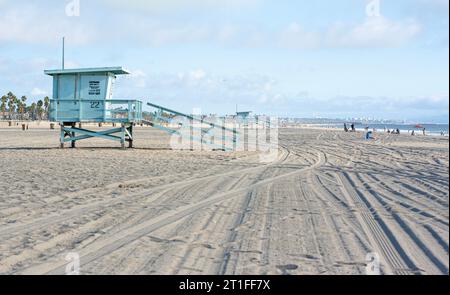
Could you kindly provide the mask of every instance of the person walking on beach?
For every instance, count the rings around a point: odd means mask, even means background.
[[[415,132],[416,131],[412,130],[411,136],[415,136]]]
[[[426,128],[424,126],[423,131],[423,135],[426,136]]]
[[[344,131],[347,132],[349,131],[346,123],[344,123]]]
[[[357,131],[355,129],[355,124],[353,123],[352,122],[351,127],[352,132],[353,132]]]

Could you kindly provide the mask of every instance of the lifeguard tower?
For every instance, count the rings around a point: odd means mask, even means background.
[[[44,73],[53,77],[53,98],[50,102],[49,113],[49,120],[55,122],[59,122],[61,127],[60,145],[63,149],[66,142],[71,142],[71,147],[75,147],[77,141],[95,137],[117,141],[121,143],[122,148],[125,148],[125,143],[128,142],[131,149],[133,146],[133,126],[142,122],[142,102],[138,100],[112,99],[112,90],[117,75],[125,75],[130,73],[120,67],[108,67],[104,68],[66,69],[44,71]],[[108,123],[119,124],[120,127],[104,131],[96,131],[79,128],[76,127],[76,123]]]

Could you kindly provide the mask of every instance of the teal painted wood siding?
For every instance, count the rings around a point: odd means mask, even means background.
[[[128,74],[128,72],[119,67],[112,68],[93,68],[83,69],[53,70],[45,71],[46,74],[53,76],[53,100],[51,101],[49,119],[56,122],[112,122],[133,123],[142,121],[142,102],[135,100],[112,100],[112,96],[113,86],[117,75]]]

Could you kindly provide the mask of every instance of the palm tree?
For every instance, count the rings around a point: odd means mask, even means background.
[[[23,104],[19,99],[17,102],[16,109],[17,107],[17,112],[19,116],[19,117],[22,121],[23,117],[23,113],[24,111]]]
[[[21,115],[21,119],[23,120],[25,112],[26,112],[26,102],[27,98],[26,96],[22,96],[20,100],[19,102],[18,100],[18,108],[19,112]]]
[[[4,95],[3,97],[2,95],[0,102],[1,100],[0,111],[2,114],[2,115],[4,119],[6,111],[6,107],[7,101],[8,99],[6,95]]]
[[[48,96],[47,95],[44,99],[44,107],[47,120],[49,116],[49,110],[50,100]]]
[[[36,103],[32,103],[30,107],[28,108],[28,112],[30,115],[32,120],[35,120],[36,118],[35,113],[36,115]]]
[[[14,112],[15,114],[17,98],[12,92],[10,92],[7,94],[8,100],[8,106],[9,118],[12,119]]]
[[[44,104],[42,100],[39,100],[37,103],[37,111],[39,119],[40,120],[42,120],[42,116],[44,112],[43,106]]]

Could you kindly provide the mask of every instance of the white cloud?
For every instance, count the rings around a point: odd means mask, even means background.
[[[204,70],[200,69],[192,71],[191,71],[189,75],[189,77],[193,80],[200,80],[205,78],[206,76],[206,72]]]
[[[42,9],[39,5],[33,4],[26,4],[4,9],[0,13],[0,42],[14,42],[40,44],[53,44],[60,42],[61,36],[67,36],[72,44],[84,44],[93,39],[93,30],[89,30],[84,24],[74,21],[70,18],[66,17],[64,13],[60,13],[51,9]]]
[[[127,9],[158,13],[163,12],[172,12],[176,10],[195,9],[199,9],[203,8],[208,9],[239,8],[252,6],[261,2],[261,0],[229,0],[225,1],[209,0],[169,0],[159,1],[137,0],[129,0],[125,1],[119,0],[102,0],[105,4],[118,9]]]
[[[419,117],[422,113],[426,115],[435,113],[439,114],[444,113],[448,106],[448,94],[439,94],[419,97],[415,96],[401,97],[347,96],[318,98],[315,94],[305,91],[294,93],[287,92],[278,81],[269,75],[260,75],[253,73],[229,76],[216,75],[200,69],[171,74],[167,73],[150,74],[147,78],[147,87],[149,93],[162,100],[170,98],[170,103],[181,104],[188,100],[190,105],[194,104],[202,107],[202,109],[221,110],[215,107],[219,104],[229,107],[232,111],[237,103],[242,108],[252,109],[256,112],[279,113],[295,116],[301,113],[306,116],[316,113],[324,117],[361,116],[371,116],[388,118]]]
[[[132,81],[133,79],[134,85],[135,87],[140,88],[145,88],[147,85],[147,80],[146,82],[147,76],[147,74],[142,70],[138,69],[136,70],[132,70],[130,75],[129,76]]]
[[[217,33],[217,37],[220,42],[225,43],[232,41],[236,36],[239,30],[240,29],[236,26],[232,25],[225,25],[219,29]]]
[[[293,49],[342,48],[399,47],[407,44],[419,36],[422,31],[422,25],[414,19],[398,21],[394,21],[383,17],[371,17],[358,24],[350,24],[342,22],[333,24],[324,30],[310,30],[303,25],[294,21],[281,30],[275,31],[243,25],[221,24],[207,24],[194,22],[188,23],[168,23],[151,19],[144,19],[138,22],[134,19],[129,22],[124,21],[122,26],[111,32],[107,38],[121,40],[124,35],[136,42],[152,46],[163,46],[175,44],[216,43],[227,46],[257,48],[270,48],[277,47]]]
[[[381,17],[368,17],[362,23],[352,24],[341,22],[334,23],[324,30],[312,30],[301,24],[294,21],[281,30],[273,31],[266,28],[226,24],[210,24],[194,22],[184,23],[173,22],[168,23],[151,19],[143,19],[138,21],[134,18],[128,22],[124,21],[122,25],[115,30],[109,33],[108,39],[122,40],[122,36],[126,36],[136,42],[154,46],[162,46],[175,44],[210,43],[217,43],[227,46],[257,48],[266,48],[277,47],[295,49],[338,48],[396,47],[406,45],[420,35],[422,31],[422,25],[414,19],[396,21]]]
[[[32,89],[31,94],[35,96],[40,96],[49,94],[46,92],[48,91],[43,90],[39,88],[36,87]]]
[[[98,40],[109,42],[123,43],[124,38],[135,45],[137,44],[147,46],[162,46],[174,44],[186,44],[214,40],[217,33],[217,28],[207,24],[195,23],[164,22],[157,19],[149,18],[138,18],[134,17],[124,17],[121,21],[120,25],[105,26],[101,25],[95,28],[100,32],[96,34],[100,36]]]
[[[123,13],[119,24],[110,20],[103,21],[92,17],[93,10],[88,10],[90,4],[83,4],[81,18],[69,18],[64,13],[64,5],[57,6],[50,8],[36,4],[21,4],[8,7],[0,11],[0,42],[14,42],[34,44],[57,44],[62,36],[66,36],[72,45],[102,43],[112,43],[123,44],[124,40],[128,43],[149,46],[163,46],[177,44],[210,43],[217,43],[226,46],[258,48],[266,48],[277,47],[295,49],[307,49],[345,47],[391,47],[404,45],[419,35],[422,30],[421,24],[414,20],[393,21],[382,17],[368,18],[359,24],[336,23],[323,30],[309,30],[305,25],[295,21],[278,31],[259,26],[240,23],[219,22],[209,23],[197,20],[167,19],[163,17],[148,17],[148,13]],[[207,7],[218,2],[211,0],[197,0],[145,1],[135,0],[126,2],[120,1],[108,1],[109,5],[119,8],[124,8],[125,4],[138,11],[163,7],[177,8],[186,6],[193,7]],[[218,7],[227,6],[237,7],[259,3],[259,0],[234,1],[219,2]]]
[[[391,21],[381,16],[379,17],[368,17],[363,23],[353,26],[349,26],[342,23],[337,23],[332,26],[327,33],[325,41],[329,47],[395,47],[403,45],[419,35],[423,29],[417,21],[412,20],[400,21]]]
[[[319,33],[306,30],[301,25],[296,22],[292,22],[284,31],[281,32],[280,41],[282,47],[291,48],[304,49],[308,49],[315,48],[319,46],[321,41],[321,37]]]
[[[449,5],[450,0],[418,0],[421,4],[439,9],[446,9],[447,14],[448,13]]]
[[[335,23],[325,30],[321,32],[308,30],[296,22],[292,23],[280,33],[280,43],[281,47],[295,49],[335,48],[396,47],[404,45],[411,41],[421,33],[422,29],[421,25],[415,20],[393,21],[381,16],[379,17],[368,17],[361,23],[352,25],[342,22]]]

